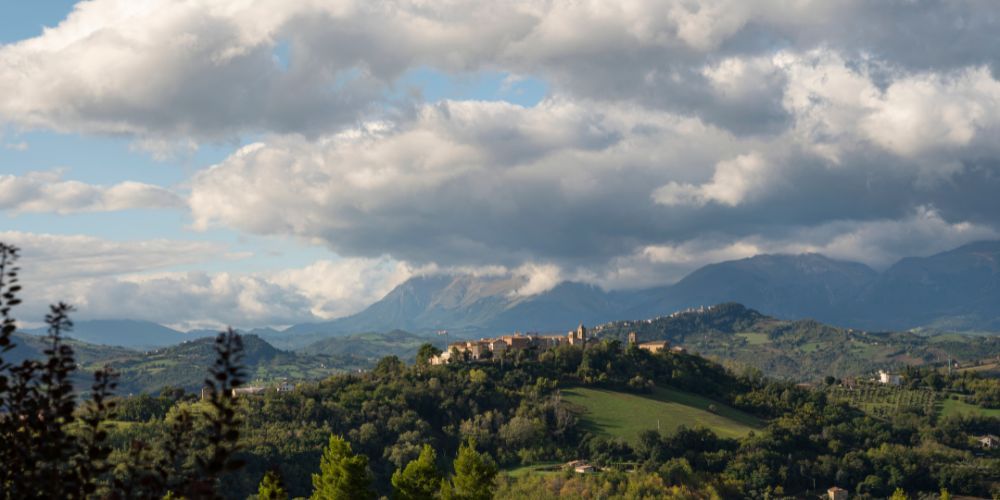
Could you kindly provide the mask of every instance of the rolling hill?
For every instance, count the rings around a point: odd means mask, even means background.
[[[118,393],[155,392],[167,385],[183,388],[188,391],[199,391],[207,374],[207,369],[214,360],[214,338],[208,337],[185,342],[179,345],[104,361],[120,373]],[[367,361],[348,355],[335,356],[320,354],[304,354],[278,350],[256,335],[243,335],[244,349],[244,364],[249,383],[266,383],[284,379],[295,380],[314,380],[368,366]]]
[[[64,343],[73,348],[78,363],[86,365],[98,363],[103,360],[138,355],[136,351],[125,348],[92,344],[69,338]],[[17,363],[27,359],[40,359],[44,357],[43,351],[48,348],[48,343],[44,337],[16,332],[10,337],[15,348],[3,354],[3,358],[6,362]]]
[[[84,393],[89,390],[93,372],[107,365],[112,367],[119,374],[117,394],[154,393],[167,386],[179,387],[191,392],[199,391],[208,375],[207,370],[215,359],[214,337],[206,337],[184,342],[178,345],[147,351],[139,351],[118,347],[91,344],[70,338],[64,343],[72,347],[79,369],[72,378],[76,389]],[[256,335],[243,335],[244,347],[244,363],[249,383],[266,383],[282,380],[317,380],[333,374],[367,368],[374,364],[375,359],[346,353],[295,353],[277,349]],[[44,337],[14,332],[11,339],[16,346],[2,355],[5,362],[18,363],[26,359],[43,359],[47,343]]]
[[[1000,336],[974,336],[952,335],[940,338],[923,336],[908,332],[874,332],[837,327],[810,320],[780,320],[734,302],[701,309],[679,312],[649,320],[613,322],[596,326],[592,330],[597,336],[626,341],[629,332],[636,332],[639,341],[664,340],[736,367],[756,367],[771,377],[795,380],[818,380],[829,374],[839,377],[865,375],[879,369],[933,363],[943,363],[949,358],[966,363],[1000,355]]]

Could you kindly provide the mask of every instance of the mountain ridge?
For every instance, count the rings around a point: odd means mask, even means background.
[[[688,308],[735,301],[769,315],[789,319],[813,319],[834,325],[877,330],[902,330],[920,328],[954,331],[1000,331],[1000,241],[979,241],[926,257],[905,257],[880,273],[862,263],[835,259],[819,254],[767,254],[710,264],[696,269],[674,284],[641,289],[607,291],[593,284],[565,281],[544,292],[530,295],[520,293],[527,280],[510,276],[424,275],[409,279],[360,312],[328,321],[293,325],[281,331],[268,328],[250,330],[286,349],[297,349],[331,336],[400,330],[421,334],[447,329],[456,338],[492,335],[512,331],[562,331],[583,323],[591,325],[627,318],[652,318]],[[79,322],[71,335],[87,342],[136,348],[172,345],[195,337],[149,322],[99,320]],[[101,326],[118,325],[109,335],[99,335]],[[152,338],[145,338],[146,331],[155,333]]]
[[[843,326],[890,330],[933,326],[1000,330],[1000,241],[979,241],[926,257],[906,257],[881,273],[862,263],[835,259],[817,253],[791,254],[766,254],[702,266],[672,285],[635,290],[606,291],[596,286],[566,281],[549,290],[532,296],[517,296],[517,288],[510,284],[502,294],[494,286],[492,294],[442,298],[447,293],[469,288],[470,275],[442,275],[412,278],[389,293],[386,298],[353,315],[325,322],[298,324],[284,331],[291,334],[306,333],[334,335],[366,331],[386,331],[397,328],[418,332],[448,329],[470,336],[516,330],[556,331],[573,327],[581,321],[592,324],[624,318],[653,317],[692,307],[735,301],[774,316],[792,319],[812,319]],[[399,305],[402,296],[407,297],[406,308]],[[484,278],[495,285],[501,278]],[[447,308],[441,304],[463,306]]]

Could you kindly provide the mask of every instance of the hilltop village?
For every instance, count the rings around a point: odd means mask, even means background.
[[[478,340],[459,341],[449,344],[447,350],[430,358],[430,363],[434,365],[441,365],[456,362],[466,362],[487,361],[501,356],[504,352],[531,349],[543,350],[556,348],[562,345],[585,346],[589,342],[593,342],[596,338],[588,336],[588,329],[581,323],[577,329],[569,331],[564,335],[555,334],[551,335],[525,334],[518,333],[492,338],[482,338]],[[669,350],[678,353],[686,352],[683,347],[677,346],[671,348],[669,341],[661,340],[638,343],[636,333],[632,331],[629,335],[629,343],[653,353]]]

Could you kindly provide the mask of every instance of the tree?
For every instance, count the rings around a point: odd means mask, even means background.
[[[442,476],[436,465],[436,453],[430,445],[425,444],[418,458],[409,462],[404,469],[398,469],[392,474],[391,482],[395,490],[395,497],[401,500],[425,500],[433,499],[440,488]]]
[[[132,440],[120,462],[113,469],[107,428],[116,404],[110,397],[115,386],[116,374],[108,367],[95,372],[89,400],[78,402],[71,380],[77,365],[72,347],[64,342],[63,334],[72,330],[71,306],[59,302],[44,319],[49,326],[43,360],[26,359],[15,365],[0,358],[0,461],[0,498],[163,498],[177,492],[189,498],[217,498],[217,480],[222,473],[239,468],[243,462],[232,458],[238,449],[239,425],[230,391],[242,383],[242,342],[232,329],[216,338],[216,363],[209,371],[212,394],[206,428],[194,430],[191,418],[180,418],[154,447],[139,439]],[[16,323],[11,313],[13,306],[20,304],[16,247],[0,243],[0,356],[13,349]],[[174,465],[187,463],[195,465],[184,469]]]
[[[284,487],[280,476],[278,472],[274,470],[268,470],[265,474],[259,486],[257,496],[257,500],[288,500],[288,494]]]
[[[476,442],[471,439],[461,445],[456,458],[453,464],[455,471],[450,483],[442,480],[441,497],[446,500],[490,500],[495,480],[498,471],[497,466],[489,454],[476,452]]]
[[[419,347],[416,357],[416,363],[419,365],[424,365],[428,364],[431,357],[437,356],[442,353],[441,349],[436,348],[435,346],[429,343],[424,343]]]
[[[323,453],[320,465],[320,473],[312,475],[313,490],[312,499],[317,500],[352,500],[375,499],[375,493],[371,490],[372,476],[368,468],[368,458],[363,455],[354,454],[349,443],[341,437],[336,435],[331,435],[328,444]]]
[[[890,500],[908,500],[908,496],[902,488],[896,488],[892,495],[890,496]]]

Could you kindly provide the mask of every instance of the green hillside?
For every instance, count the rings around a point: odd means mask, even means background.
[[[334,356],[347,355],[368,360],[373,364],[379,359],[391,355],[412,362],[420,346],[425,343],[434,343],[440,348],[445,348],[445,337],[431,337],[412,334],[401,330],[394,330],[386,333],[372,332],[326,338],[296,351],[303,354],[321,354]]]
[[[743,367],[754,367],[773,377],[798,381],[818,381],[829,375],[840,377],[868,375],[879,369],[898,369],[905,366],[917,366],[941,363],[950,358],[965,365],[1000,355],[1000,336],[935,335],[930,337],[908,332],[872,332],[832,326],[810,320],[787,321],[765,316],[756,311],[734,303],[726,303],[698,310],[680,312],[646,321],[619,321],[596,326],[592,331],[600,337],[626,341],[629,332],[636,332],[640,341],[665,340],[739,369]]]
[[[667,433],[682,425],[689,427],[705,426],[723,437],[735,438],[745,436],[749,431],[762,427],[762,422],[756,418],[722,404],[694,394],[660,387],[655,388],[651,394],[638,394],[586,387],[576,387],[562,391],[562,397],[567,401],[580,407],[583,424],[596,433],[619,437],[634,442],[641,431],[659,427],[662,432]],[[715,406],[714,412],[709,410],[710,404]]]
[[[97,345],[77,340],[71,337],[64,339],[64,343],[73,349],[77,362],[83,365],[94,364],[121,358],[125,358],[137,355],[137,351],[121,347]],[[40,359],[44,357],[43,351],[49,347],[49,342],[45,337],[14,332],[11,337],[14,348],[3,356],[4,360],[13,363],[18,363],[26,359]]]
[[[110,364],[119,374],[119,394],[125,394],[145,392],[153,393],[165,386],[179,387],[196,392],[200,389],[207,374],[206,370],[215,356],[213,338],[201,338],[170,347],[97,361],[82,366],[84,371],[92,371],[104,364]],[[367,367],[367,361],[348,355],[305,354],[283,351],[275,348],[255,335],[244,335],[244,363],[249,383],[267,383],[282,379],[295,380],[315,380],[324,378],[336,373]]]
[[[941,406],[941,416],[966,415],[992,417],[1000,417],[1000,409],[993,409],[985,408],[960,400],[948,398],[944,400]]]

